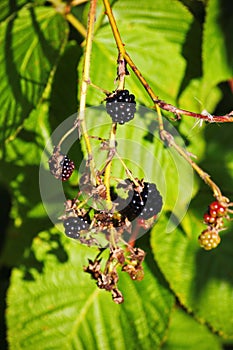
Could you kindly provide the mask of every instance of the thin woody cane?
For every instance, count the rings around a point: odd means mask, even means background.
[[[233,122],[233,111],[228,114],[224,116],[214,116],[207,114],[200,114],[180,109],[159,99],[147,82],[127,52],[121,38],[110,4],[108,0],[103,0],[104,5],[106,13],[108,17],[109,21],[119,52],[125,60],[129,65],[155,104],[155,108],[157,112],[158,116],[159,130],[160,136],[163,141],[167,141],[168,145],[174,148],[192,167],[204,181],[212,190],[215,197],[221,202],[230,202],[227,198],[223,196],[218,186],[211,180],[209,175],[202,170],[191,158],[188,154],[183,148],[176,144],[171,134],[164,129],[163,121],[160,107],[165,110],[169,111],[173,113],[178,117],[182,114],[211,122]]]

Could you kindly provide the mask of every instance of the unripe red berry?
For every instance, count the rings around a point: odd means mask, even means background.
[[[220,217],[225,215],[227,211],[227,208],[220,203],[221,202],[216,201],[212,202],[209,206],[209,212],[210,214],[212,210],[213,211],[211,215],[214,216],[215,216],[215,212],[216,212],[216,216]]]
[[[215,218],[216,217],[218,216],[217,210],[213,209],[210,209],[209,212],[210,216]]]
[[[226,207],[220,206],[217,211],[218,215],[218,216],[222,216],[226,215],[227,209]]]
[[[209,213],[205,213],[203,217],[205,223],[208,224],[212,224],[216,222],[216,217],[211,216]]]
[[[220,204],[218,201],[213,201],[215,202],[212,202],[209,206],[210,209],[215,210],[217,211],[221,205]]]

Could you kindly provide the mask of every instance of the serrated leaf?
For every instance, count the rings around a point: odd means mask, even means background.
[[[136,2],[132,0],[127,0],[114,3],[113,11],[116,18],[123,41],[126,46],[126,50],[131,54],[134,61],[157,94],[163,99],[167,99],[171,102],[175,100],[185,71],[186,63],[181,51],[188,31],[192,21],[192,16],[182,4],[177,1],[152,1]],[[114,40],[109,25],[105,23],[97,31],[94,40],[92,59],[95,64],[91,70],[91,78],[92,82],[102,87],[111,91],[114,89],[114,80],[116,77],[116,63],[118,54]],[[144,90],[139,85],[136,77],[131,72],[131,77],[127,79],[126,85],[134,92],[138,100],[142,103],[151,103]],[[88,95],[88,102],[92,105],[103,98],[103,95],[92,90],[91,94]]]
[[[204,325],[198,323],[192,316],[187,314],[181,309],[176,309],[171,316],[170,326],[168,333],[168,337],[165,343],[162,347],[162,350],[175,350],[180,349],[185,350],[197,350],[195,349],[203,350],[207,350],[211,349],[216,350],[221,350],[222,348],[219,340],[216,335],[212,334],[208,328]]]
[[[39,101],[44,91],[51,73],[55,68],[66,41],[68,32],[65,20],[51,8],[40,7],[34,8],[23,9],[18,12],[18,16],[8,21],[2,23],[0,29],[1,33],[0,66],[1,92],[0,97],[1,119],[1,132],[0,139],[3,140],[13,135],[22,124]]]
[[[143,281],[134,283],[128,276],[121,275],[122,282],[120,287],[125,296],[125,302],[121,305],[115,305],[107,292],[98,290],[93,280],[83,272],[83,265],[87,263],[87,258],[96,255],[96,250],[81,245],[62,236],[62,240],[54,229],[52,233],[43,232],[34,240],[32,252],[35,254],[38,264],[32,264],[30,258],[23,260],[20,268],[14,269],[7,300],[8,306],[7,312],[8,334],[10,349],[68,349],[72,348],[78,350],[87,349],[113,350],[124,349],[148,349],[159,346],[164,335],[168,322],[170,311],[174,301],[173,297],[163,284],[162,280],[156,278],[153,265],[145,265],[145,277]]]
[[[199,247],[197,240],[198,236],[205,228],[201,221],[189,211],[182,223],[182,227],[178,228],[169,234],[164,233],[167,225],[165,217],[161,217],[158,223],[152,232],[151,242],[154,255],[159,266],[170,286],[182,304],[200,320],[207,323],[213,330],[218,332],[222,336],[232,339],[233,320],[232,317],[233,309],[232,286],[233,281],[232,272],[232,234],[222,233],[222,242],[219,247],[209,252],[205,251]]]
[[[204,28],[203,49],[203,66],[204,78],[206,85],[209,85],[209,89],[220,82],[225,81],[233,77],[233,44],[232,40],[233,24],[233,2],[226,0],[209,0],[206,9],[206,19]]]

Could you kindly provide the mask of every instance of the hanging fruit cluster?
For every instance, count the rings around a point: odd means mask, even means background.
[[[163,205],[162,197],[155,183],[148,182],[133,176],[132,172],[125,166],[126,173],[129,177],[125,179],[115,179],[115,185],[111,188],[107,169],[113,158],[117,147],[116,139],[112,142],[96,137],[102,144],[100,150],[109,151],[104,169],[95,169],[95,184],[92,180],[90,168],[90,159],[86,161],[85,171],[79,181],[79,191],[74,199],[65,201],[65,213],[60,218],[63,224],[65,234],[69,237],[89,246],[97,246],[100,252],[94,261],[90,260],[88,265],[84,269],[96,282],[98,287],[111,292],[114,303],[121,303],[124,299],[117,286],[119,277],[118,271],[126,272],[134,280],[141,280],[144,274],[142,264],[145,255],[144,251],[133,246],[137,237],[150,228],[154,223]],[[122,125],[132,120],[136,112],[136,105],[135,96],[122,87],[112,93],[108,93],[106,99],[106,111],[112,120],[112,131],[116,132],[117,124]],[[49,160],[50,171],[58,180],[67,181],[75,169],[74,162],[61,152],[61,147],[59,143],[54,149],[53,153]],[[109,255],[104,264],[101,254],[109,248]],[[120,63],[125,67],[125,61]]]
[[[208,211],[204,214],[203,219],[204,219],[204,223],[208,225],[207,229],[204,230],[198,238],[200,246],[204,248],[206,250],[210,250],[217,247],[221,241],[221,239],[219,235],[219,232],[225,229],[224,226],[224,219],[230,220],[229,214],[231,211],[230,207],[231,205],[232,204],[227,201],[220,202],[218,201],[213,201],[209,206]]]

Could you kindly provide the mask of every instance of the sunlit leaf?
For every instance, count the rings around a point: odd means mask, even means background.
[[[162,346],[162,350],[174,350],[181,349],[194,350],[198,349],[203,350],[209,350],[210,348],[214,350],[219,350],[223,349],[217,336],[212,334],[206,326],[199,323],[181,309],[176,309],[171,317],[171,321],[168,333],[168,337],[164,345]]]
[[[233,322],[231,317],[233,310],[232,285],[233,281],[232,274],[232,241],[231,228],[229,233],[222,233],[222,242],[218,248],[208,252],[199,247],[197,240],[198,236],[204,228],[203,224],[191,214],[188,213],[181,226],[169,234],[165,233],[167,223],[165,217],[161,218],[155,228],[153,229],[151,242],[154,255],[159,266],[170,286],[177,296],[182,304],[200,320],[207,323],[210,327],[221,335],[232,339],[232,334]]]
[[[32,111],[40,100],[48,82],[49,77],[57,65],[59,56],[63,49],[68,35],[66,23],[63,18],[52,9],[41,7],[24,9],[18,12],[18,16],[8,21],[3,22],[0,28],[1,41],[0,58],[0,69],[1,91],[0,98],[1,118],[0,116],[1,130],[0,139],[3,140],[12,137]]]
[[[145,279],[140,282],[133,281],[122,273],[120,288],[125,296],[125,303],[118,305],[114,304],[108,292],[99,290],[92,279],[83,272],[83,265],[87,265],[87,258],[92,258],[96,253],[95,249],[88,248],[68,239],[63,236],[60,242],[60,235],[55,230],[51,232],[43,232],[33,241],[33,249],[27,258],[22,263],[20,268],[14,269],[11,280],[11,286],[9,290],[7,316],[9,330],[8,337],[11,349],[39,349],[43,348],[64,349],[107,349],[112,350],[125,349],[135,349],[139,347],[146,350],[160,344],[166,330],[172,305],[174,301],[173,297],[167,289],[158,271],[151,260],[146,260],[145,267]]]

